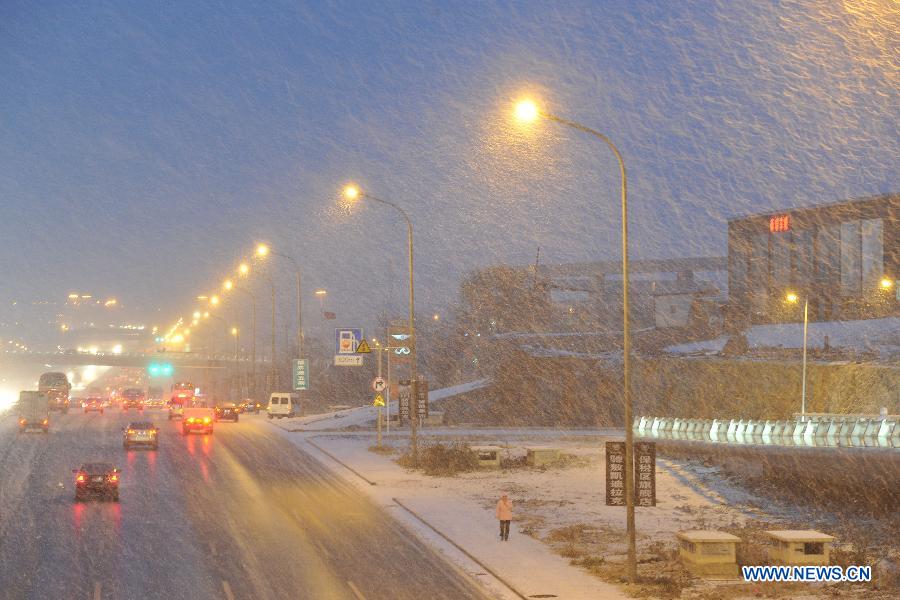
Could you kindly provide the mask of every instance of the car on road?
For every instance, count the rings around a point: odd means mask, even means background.
[[[89,397],[84,399],[81,404],[83,408],[84,413],[91,411],[96,411],[102,414],[104,413],[104,399],[100,397]]]
[[[258,414],[262,407],[262,403],[256,401],[251,399],[246,399],[239,404],[239,412],[246,413]]]
[[[226,404],[221,406],[217,405],[215,408],[215,421],[222,421],[229,420],[237,423],[239,419],[239,409],[233,404]]]
[[[267,409],[268,419],[299,416],[300,412],[300,404],[299,397],[296,393],[282,392],[275,392],[270,395],[269,403]]]
[[[17,402],[19,432],[22,433],[30,429],[38,429],[45,433],[49,433],[49,427],[50,409],[48,405],[48,397],[46,393],[37,391],[21,391]]]
[[[138,410],[143,410],[146,396],[143,390],[136,388],[128,388],[123,391],[121,397],[121,407],[123,411],[127,411],[130,408],[134,408]]]
[[[135,446],[141,446],[148,447],[153,450],[158,450],[158,439],[159,429],[151,422],[142,421],[130,423],[127,428],[123,429],[123,446],[125,450],[129,450]]]
[[[109,499],[115,501],[119,501],[119,470],[109,463],[84,463],[77,469],[73,470],[75,477],[75,502],[82,501],[91,497]]]
[[[201,432],[207,434],[213,434],[213,424],[215,416],[214,410],[210,408],[200,407],[189,407],[184,409],[182,421],[182,434],[187,435],[193,432]]]

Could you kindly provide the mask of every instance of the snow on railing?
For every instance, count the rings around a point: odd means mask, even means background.
[[[794,421],[752,420],[687,419],[660,417],[637,417],[634,422],[634,432],[637,437],[712,443],[808,447],[900,448],[900,421],[895,414],[877,417],[854,415],[834,415],[806,414],[803,418],[797,417]]]

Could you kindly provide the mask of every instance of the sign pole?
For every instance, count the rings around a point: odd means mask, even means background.
[[[377,444],[380,449],[382,446],[382,407],[379,405],[377,408]],[[382,353],[381,348],[377,349],[378,353],[378,377],[380,381],[382,374]]]
[[[388,436],[390,433],[390,413],[391,391],[391,355],[389,350],[387,350],[387,385],[386,389],[387,393],[386,410],[386,429]]]

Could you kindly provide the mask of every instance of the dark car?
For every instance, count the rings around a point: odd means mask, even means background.
[[[152,422],[131,422],[127,428],[123,430],[123,447],[128,450],[135,446],[141,446],[148,447],[153,450],[158,450],[158,429]]]
[[[90,397],[82,401],[82,406],[85,413],[92,411],[97,411],[103,414],[104,410],[104,399],[100,397]]]
[[[237,407],[233,405],[215,406],[215,417],[216,421],[223,421],[228,420],[236,422],[239,420],[239,411]]]
[[[113,501],[119,501],[119,470],[109,463],[85,463],[73,471],[75,475],[75,501],[81,501],[92,497],[99,498],[107,498]]]

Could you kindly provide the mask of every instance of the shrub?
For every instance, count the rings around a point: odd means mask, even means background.
[[[438,476],[451,476],[461,472],[475,471],[478,467],[478,457],[466,444],[458,442],[446,445],[439,443],[430,444],[419,449],[419,466],[427,475]],[[402,466],[410,468],[414,467],[411,453],[408,449],[397,461]]]

